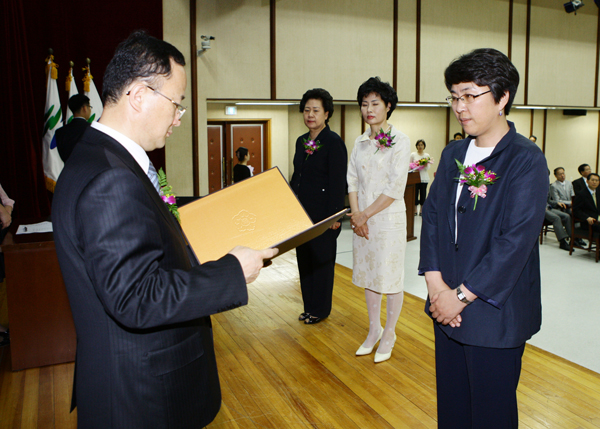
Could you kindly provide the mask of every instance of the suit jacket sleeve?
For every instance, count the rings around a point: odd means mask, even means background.
[[[229,254],[219,260],[192,267],[188,259],[181,256],[186,253],[184,241],[165,236],[165,228],[158,225],[166,220],[141,180],[131,170],[124,168],[113,168],[98,174],[88,185],[79,197],[76,224],[76,237],[92,284],[107,313],[118,322],[129,328],[147,328],[192,320],[246,304],[248,299],[244,276],[237,258]],[[172,222],[171,234],[181,234],[177,222]],[[162,267],[183,267],[172,269],[166,269]]]
[[[515,169],[510,176],[506,175],[503,179],[512,181],[507,188],[507,194],[504,199],[507,203],[500,224],[495,226],[501,232],[493,236],[488,252],[482,257],[480,261],[465,277],[464,282],[465,286],[478,296],[496,307],[501,308],[510,295],[529,259],[529,255],[532,250],[532,243],[536,243],[545,214],[548,184],[547,173],[547,165],[542,151],[531,152],[526,155],[518,162],[514,163]]]
[[[434,180],[431,186],[428,197],[425,201],[422,212],[422,225],[420,245],[419,275],[424,275],[425,272],[432,271],[440,271],[439,252],[438,216],[440,215],[438,211],[438,204],[440,193],[450,192],[442,182],[442,180]],[[442,178],[446,176],[447,166],[447,162],[454,162],[453,158],[449,156],[447,148],[443,150],[435,177]]]
[[[329,184],[330,195],[328,213],[333,214],[340,211],[344,208],[344,198],[346,194],[346,179],[348,159],[346,147],[342,139],[335,134],[331,132],[331,146],[328,154]]]

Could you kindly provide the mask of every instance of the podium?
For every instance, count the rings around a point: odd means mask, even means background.
[[[406,209],[407,227],[407,242],[414,240],[417,238],[414,234],[414,219],[415,199],[416,189],[415,184],[421,183],[420,176],[419,172],[413,172],[408,174],[404,197]]]
[[[19,370],[74,361],[76,348],[76,333],[67,294],[58,262],[52,233],[14,235],[19,224],[14,222],[1,245],[5,258],[8,313],[11,341],[10,345],[12,370]],[[39,220],[24,223],[37,223]]]

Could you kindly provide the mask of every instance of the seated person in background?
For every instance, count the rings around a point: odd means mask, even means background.
[[[560,210],[560,208],[564,208],[564,204],[556,201],[553,197],[552,187],[551,185],[548,194],[547,205],[545,213],[545,220],[552,223],[556,237],[559,242],[559,246],[561,249],[569,251],[570,247],[567,238],[571,237],[571,219],[570,215]]]
[[[535,135],[531,135],[529,138],[532,142],[536,143],[537,141],[537,137]]]
[[[73,113],[73,118],[66,126],[59,128],[56,132],[56,139],[57,149],[62,160],[66,162],[70,155],[75,145],[89,125],[88,120],[91,115],[90,99],[86,96],[82,94],[74,94],[68,101],[69,108]]]
[[[579,195],[582,191],[587,190],[587,180],[586,182],[588,176],[591,172],[591,167],[587,164],[583,164],[578,167],[578,170],[582,177],[573,181],[572,183],[575,195]]]
[[[453,139],[448,143],[452,143],[450,142],[458,140],[463,140],[465,138],[463,134],[459,132],[458,132],[454,134]]]
[[[249,162],[250,157],[248,149],[244,147],[240,147],[236,150],[235,154],[239,162],[234,166],[233,171],[233,182],[237,183],[252,176],[253,174],[253,167],[247,165],[248,160]]]
[[[550,192],[552,195],[552,199],[557,202],[561,209],[565,210],[567,213],[571,212],[565,209],[570,208],[572,199],[575,195],[572,183],[568,180],[566,180],[566,176],[565,171],[563,167],[558,167],[554,169],[554,175],[557,180],[551,184],[550,188]]]
[[[590,173],[587,177],[587,182],[588,190],[587,190],[576,195],[574,202],[573,212],[575,217],[583,222],[584,221],[591,225],[595,232],[600,232],[600,224],[598,221],[600,214],[598,196],[596,191],[600,182],[600,176],[595,173]]]

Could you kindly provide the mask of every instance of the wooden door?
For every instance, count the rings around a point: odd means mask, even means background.
[[[224,171],[223,167],[224,155],[223,151],[224,139],[224,125],[222,124],[208,125],[208,177],[209,193],[222,189],[223,185]]]

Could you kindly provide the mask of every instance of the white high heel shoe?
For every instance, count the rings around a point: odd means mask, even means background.
[[[369,347],[363,347],[362,344],[356,352],[356,356],[359,356],[368,355],[372,353],[373,349],[377,343],[378,342],[379,342],[383,334],[383,328],[381,328],[381,330],[376,342],[374,343],[372,347],[368,348]]]
[[[394,343],[392,347],[388,353],[380,353],[376,352],[375,355],[374,362],[377,363],[383,362],[390,359],[391,357],[392,351],[396,341],[396,334],[394,334]]]

